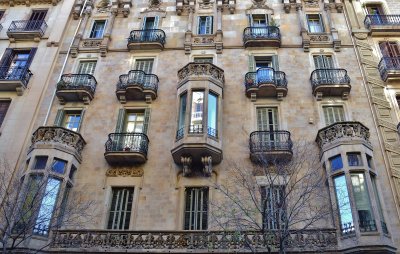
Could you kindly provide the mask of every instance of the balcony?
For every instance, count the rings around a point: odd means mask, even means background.
[[[276,48],[280,47],[281,41],[281,37],[279,28],[274,26],[268,26],[264,27],[248,27],[244,29],[243,36],[243,40],[245,48],[250,47],[272,47]]]
[[[145,30],[134,30],[130,32],[130,35],[128,39],[128,43],[127,46],[129,50],[163,50],[164,48],[165,40],[166,36],[164,31],[159,29],[149,29]]]
[[[210,63],[196,63],[193,62],[189,63],[178,71],[178,77],[179,81],[178,88],[184,84],[189,81],[209,81],[218,86],[222,88],[224,83],[224,70]]]
[[[157,98],[157,93],[159,80],[157,75],[151,74],[147,74],[140,70],[131,70],[126,74],[120,75],[117,85],[116,95],[118,99],[121,103],[126,103],[126,101],[135,100],[145,101],[149,103]]]
[[[347,75],[347,71],[344,69],[315,69],[311,74],[310,78],[313,94],[317,99],[317,100],[321,100],[323,96],[341,96],[343,100],[347,99],[351,89],[350,81],[350,77]]]
[[[95,93],[97,83],[96,79],[92,75],[88,74],[63,74],[60,80],[57,84],[56,94],[61,104],[65,104],[67,102],[83,102],[88,105],[93,98]]]
[[[335,147],[339,145],[344,145],[348,144],[351,145],[358,144],[362,144],[368,147],[372,150],[372,147],[369,140],[370,134],[369,129],[359,122],[351,122],[348,121],[344,122],[337,122],[319,130],[316,139],[316,141],[321,151],[325,151]]]
[[[0,91],[16,91],[19,96],[21,96],[26,88],[31,76],[33,75],[28,68],[14,67],[0,67]]]
[[[209,253],[250,253],[250,247],[257,247],[257,253],[270,253],[270,249],[279,250],[279,245],[278,232],[269,230],[265,233],[257,231],[129,231],[107,230],[59,230],[54,232],[50,248],[65,253],[69,253],[73,251],[82,252],[107,252],[111,249],[116,252],[120,253],[124,252],[128,249],[138,253],[148,252],[149,253]],[[338,245],[337,240],[337,234],[335,229],[318,229],[313,229],[298,231],[289,231],[287,251],[291,253],[314,253],[315,251],[327,253],[336,253]],[[269,239],[268,242],[261,239]]]
[[[400,15],[367,15],[365,18],[364,23],[367,29],[371,30],[370,31],[371,36],[397,36],[400,31]]]
[[[171,152],[175,163],[183,166],[183,175],[188,176],[194,173],[194,168],[201,168],[201,173],[206,176],[210,176],[212,172],[212,165],[219,164],[222,159],[222,144],[218,136],[218,131],[214,128],[203,126],[202,123],[181,128],[177,131],[175,145]],[[201,112],[197,112],[197,117],[201,118]],[[192,117],[195,119],[196,115]]]
[[[255,131],[250,134],[249,147],[250,145],[250,158],[253,163],[262,163],[272,161],[278,162],[283,162],[291,160],[293,153],[292,148],[293,144],[291,140],[291,135],[289,131],[277,130],[279,131]]]
[[[378,67],[382,80],[386,82],[386,81],[399,80],[400,78],[400,57],[382,57],[382,58],[378,66]]]
[[[31,140],[32,144],[29,150],[36,149],[56,149],[73,155],[80,160],[82,151],[86,143],[82,136],[78,133],[68,129],[62,127],[48,126],[42,126],[37,129],[32,135]]]
[[[285,73],[280,71],[276,71],[272,68],[261,68],[254,72],[250,72],[246,73],[245,78],[246,96],[255,102],[257,98],[275,97],[279,100],[282,100],[283,97],[286,97],[288,90],[287,86],[287,82]]]
[[[47,23],[43,20],[20,20],[18,21],[12,21],[12,22],[7,32],[8,37],[13,41],[18,40],[32,40],[39,41],[43,36],[47,28]]]
[[[147,161],[147,156],[149,140],[146,134],[140,133],[111,133],[108,135],[108,139],[105,144],[105,151],[104,156],[107,162],[111,165],[132,165],[141,164]]]

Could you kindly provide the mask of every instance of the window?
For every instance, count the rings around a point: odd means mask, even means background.
[[[133,199],[134,188],[130,187],[123,187],[125,188],[118,187],[114,187],[112,189],[111,208],[110,206],[109,217],[107,227],[109,229],[124,230],[128,230],[129,228]]]
[[[41,29],[42,26],[45,19],[46,13],[47,15],[47,10],[33,10],[28,23],[25,27],[25,30],[37,30]]]
[[[314,55],[313,57],[316,70],[317,69],[330,69],[334,68],[334,65],[332,56],[328,55]]]
[[[268,24],[268,19],[267,15],[263,14],[252,14],[254,15],[249,15],[250,21],[250,26],[253,27],[266,27]]]
[[[184,134],[182,133],[180,133],[184,130],[185,122],[186,111],[187,101],[187,93],[185,93],[180,96],[179,117],[178,122],[178,129],[180,134]]]
[[[82,118],[83,118],[84,111],[78,110],[67,110],[59,109],[56,116],[54,125],[57,126],[63,127],[70,130],[77,132],[79,132],[81,127]]]
[[[199,17],[198,18],[198,34],[200,35],[213,34],[213,17],[211,16],[201,16]]]
[[[154,59],[137,59],[135,63],[135,70],[140,70],[146,73],[147,74],[151,74],[152,72],[154,61]]]
[[[341,176],[338,176],[333,179],[334,183],[336,198],[338,208],[339,212],[339,216],[342,234],[348,234],[353,232],[354,230],[354,226],[351,208],[350,203],[349,195],[346,183],[346,180],[344,175],[339,175]]]
[[[376,201],[378,206],[378,210],[381,222],[382,229],[385,234],[388,234],[388,230],[386,225],[383,213],[383,208],[382,210],[381,201],[378,192],[376,181],[376,177],[373,175],[371,175],[371,180],[373,188]]]
[[[36,156],[35,161],[35,163],[33,169],[45,169],[46,167],[47,162],[48,158],[47,156]]]
[[[156,17],[144,17],[142,29],[145,30],[153,29],[157,29],[158,27],[159,20],[159,16],[154,16]]]
[[[286,210],[283,206],[284,194],[284,186],[270,186],[268,187],[263,187],[262,193],[263,197],[262,196],[263,203],[266,207],[263,208],[264,212],[263,213],[263,222],[266,229],[278,229],[283,226],[286,214]]]
[[[258,108],[257,109],[257,126],[258,131],[274,131],[278,129],[278,125],[277,108],[271,107],[262,107]]]
[[[322,33],[325,31],[324,28],[321,14],[307,14],[307,19],[309,32],[312,33]]]
[[[204,95],[204,91],[193,91],[192,94],[191,110],[190,127],[189,132],[194,133],[202,133],[203,131],[203,115]]]
[[[323,109],[325,123],[327,126],[337,122],[341,122],[345,121],[345,118],[343,106],[324,106]]]
[[[208,135],[215,137],[217,137],[218,133],[217,126],[217,117],[218,97],[217,95],[210,92],[208,96]]]
[[[332,171],[337,171],[335,170],[341,169],[343,168],[343,164],[342,160],[341,155],[337,155],[337,156],[332,157],[329,159],[330,165]]]
[[[385,42],[380,42],[379,45],[381,52],[384,57],[400,57],[400,48],[397,42],[395,41],[383,41]]]
[[[126,115],[125,123],[124,132],[129,133],[142,133],[144,124],[144,112],[128,112]]]
[[[347,153],[348,163],[349,166],[361,166],[363,165],[361,157],[361,154],[359,153]]]
[[[45,190],[42,199],[40,206],[39,211],[33,231],[34,234],[41,235],[48,235],[50,223],[52,218],[54,209],[56,204],[61,184],[61,180],[53,178],[48,178]]]
[[[69,177],[70,180],[73,180],[76,172],[77,170],[76,166],[74,165],[72,165],[70,170]]]
[[[206,230],[208,223],[208,187],[195,187],[191,188],[185,188],[185,207],[184,230]]]
[[[98,61],[82,61],[79,63],[78,70],[78,74],[89,74],[93,75],[97,62]]]
[[[0,128],[4,120],[9,107],[11,103],[11,101],[7,100],[0,100]]]
[[[368,14],[373,15],[384,15],[384,13],[382,7],[379,5],[368,5],[366,6]]]
[[[368,167],[372,169],[374,168],[373,163],[373,161],[372,156],[371,156],[367,154],[366,153],[367,163]]]
[[[66,161],[55,158],[52,165],[52,171],[53,171],[60,174],[64,174],[65,172],[65,168],[67,163]]]
[[[4,53],[1,59],[0,64],[0,79],[7,79],[18,80],[23,79],[31,63],[36,52],[36,48],[29,49],[23,50],[18,50],[11,48],[7,48]]]
[[[365,180],[365,177],[363,173],[351,173],[351,180],[353,191],[356,208],[358,214],[360,226],[360,231],[376,231],[376,225],[372,214],[369,194]]]
[[[89,38],[102,38],[104,33],[106,22],[105,20],[95,20],[93,23],[93,25],[90,34]]]
[[[213,63],[213,58],[211,57],[195,57],[193,60],[193,62],[198,63]]]

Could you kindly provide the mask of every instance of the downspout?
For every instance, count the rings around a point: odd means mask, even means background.
[[[88,0],[85,0],[85,1],[79,15],[79,22],[77,26],[73,36],[70,44],[68,48],[67,54],[64,61],[57,80],[60,80],[65,68],[70,54],[71,48],[74,42],[74,40],[77,34],[79,29],[82,22],[82,15],[86,8]],[[56,94],[56,89],[55,89],[52,95],[52,97],[47,111],[46,116],[43,123],[43,126],[46,126],[50,113]]]
[[[355,40],[352,35],[350,37],[354,46],[354,48],[358,64],[362,77],[363,81],[363,85],[367,95],[367,99],[368,99],[370,109],[373,117],[372,118],[377,131],[377,135],[379,143],[381,150],[383,153],[384,162],[387,175],[389,179],[389,182],[393,197],[395,204],[396,210],[399,217],[400,217],[400,213],[398,203],[398,201],[396,197],[396,191],[394,187],[392,182],[390,169],[390,165],[388,162],[387,154],[385,150],[385,148],[383,144],[384,142],[382,138],[379,126],[377,122],[377,119],[376,114],[372,105],[372,101],[370,92],[368,88],[367,89],[368,83],[363,68],[361,64],[361,58],[358,50],[356,46]],[[347,16],[348,11],[347,13],[346,5],[344,5],[345,13],[345,18],[346,24],[349,30],[352,34],[352,29]],[[354,10],[354,14],[357,21],[358,21],[355,11]]]

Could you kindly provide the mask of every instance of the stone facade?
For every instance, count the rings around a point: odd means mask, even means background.
[[[210,235],[184,231],[185,187],[209,186],[210,200],[221,198],[211,186],[215,182],[230,181],[226,169],[239,161],[245,168],[251,168],[249,145],[250,133],[257,131],[258,108],[276,109],[278,129],[289,131],[292,143],[304,141],[313,142],[311,150],[320,153],[321,163],[328,165],[334,156],[357,152],[363,155],[364,166],[354,170],[346,163],[339,173],[326,166],[331,199],[335,201],[334,178],[341,174],[346,176],[349,190],[352,172],[362,172],[366,175],[371,201],[371,212],[376,221],[375,229],[365,232],[351,198],[354,222],[350,235],[344,235],[336,211],[332,215],[332,219],[318,224],[319,230],[291,235],[293,251],[310,250],[308,243],[314,241],[328,253],[394,253],[400,245],[399,196],[400,183],[396,174],[399,164],[399,139],[396,126],[400,118],[400,111],[395,103],[396,83],[385,84],[378,73],[377,38],[372,38],[363,24],[364,15],[362,1],[291,1],[287,0],[185,1],[176,0],[160,1],[63,1],[52,7],[47,34],[42,39],[30,70],[35,74],[22,97],[12,96],[23,102],[8,112],[0,142],[12,143],[12,150],[1,147],[18,167],[31,157],[27,171],[31,172],[35,156],[45,155],[63,159],[77,168],[71,193],[82,193],[83,199],[93,201],[94,221],[80,229],[72,228],[49,235],[54,241],[45,251],[61,253],[110,251],[121,252],[211,252],[243,251],[243,245],[235,242],[231,233]],[[217,112],[215,128],[193,129],[186,118],[181,138],[179,113],[181,96],[194,91],[204,91],[217,97]],[[96,61],[96,66],[89,72],[98,83],[89,101],[79,96],[60,99],[55,96],[61,74],[72,75],[81,71],[82,63]],[[272,59],[273,70],[286,73],[285,94],[279,96],[277,91],[263,93],[261,86],[267,84],[276,90],[276,82],[261,83],[255,96],[248,91],[246,73],[255,71],[251,63],[261,59]],[[134,187],[128,231],[107,231],[112,192],[114,187]],[[131,87],[138,97],[116,96],[119,75],[127,75],[143,59],[154,59],[151,72],[157,76],[157,89],[151,88],[152,96],[146,96],[146,87],[132,76]],[[121,132],[121,118],[128,113],[143,113],[145,125],[142,130],[147,139],[139,139],[139,148],[117,138],[109,139],[109,134]],[[347,70],[345,80],[336,72],[317,84],[325,88],[320,94],[314,93],[310,77],[316,66],[319,55],[333,60],[330,68]],[[270,26],[277,25],[280,35],[270,31],[271,38],[254,29],[251,45],[243,42],[243,31],[251,25],[249,19],[267,17]],[[79,134],[52,125],[62,126],[65,112],[81,112]],[[153,20],[165,34],[165,39],[148,32],[133,38],[131,30],[143,30],[145,20]],[[342,124],[328,122],[324,110],[333,106],[343,108]],[[208,35],[199,35],[199,21],[205,16],[212,16],[212,32]],[[106,20],[103,35],[92,39],[94,23]],[[31,241],[31,246],[36,247],[49,243],[48,238],[38,237]],[[372,187],[372,178],[376,179],[380,199],[375,197]],[[320,31],[313,28],[310,19],[319,17]],[[212,58],[212,63],[189,64],[201,58]],[[52,142],[46,142],[45,134],[38,138],[38,133],[54,133]],[[386,3],[394,11],[400,5],[394,0]],[[346,94],[333,92],[344,83]],[[258,242],[260,235],[250,235],[251,242]],[[11,134],[23,125],[22,135]],[[325,205],[334,207],[334,201],[325,200]],[[21,14],[31,8],[18,6]],[[367,167],[368,158],[373,158],[373,166]],[[379,199],[382,203],[383,219],[379,211]],[[35,133],[32,145],[29,133]],[[212,111],[208,105],[202,112]],[[108,139],[107,150],[103,147]],[[83,82],[79,78],[72,82]]]

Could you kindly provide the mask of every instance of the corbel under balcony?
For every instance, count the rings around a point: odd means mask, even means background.
[[[341,49],[341,41],[338,36],[338,33],[336,29],[332,29],[330,33],[310,33],[304,29],[301,33],[304,52],[309,52],[311,47],[312,48],[322,48],[333,47],[333,48],[335,52],[339,52]]]
[[[184,41],[185,54],[190,54],[191,50],[200,49],[216,49],[216,53],[218,54],[222,53],[223,47],[223,35],[222,30],[217,30],[215,34],[205,35],[194,35],[191,31],[187,31],[185,34],[185,43]]]

